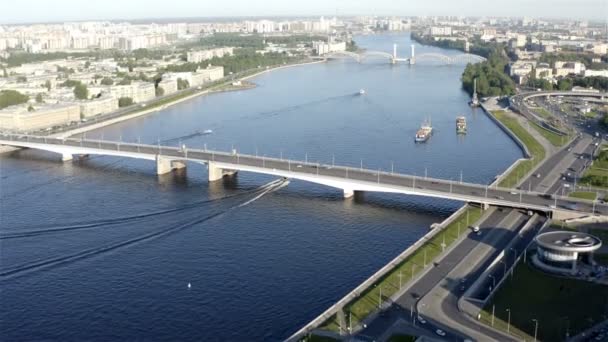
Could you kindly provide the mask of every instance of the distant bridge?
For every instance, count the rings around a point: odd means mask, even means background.
[[[415,49],[413,44],[411,47],[411,55],[407,58],[400,58],[397,54],[397,44],[394,44],[392,54],[380,51],[371,51],[367,50],[360,53],[345,51],[332,52],[321,56],[330,59],[352,59],[361,62],[367,59],[379,58],[388,60],[390,63],[395,64],[399,62],[404,62],[412,65],[418,62],[435,61],[449,65],[453,64],[474,63],[482,62],[486,60],[484,57],[473,54],[466,53],[455,55],[447,55],[439,53],[424,53],[419,55],[415,55]]]
[[[186,167],[186,161],[207,165],[209,181],[216,181],[240,171],[251,172],[295,179],[323,185],[342,190],[345,197],[351,197],[358,191],[381,192],[434,197],[482,204],[485,207],[492,205],[535,210],[554,213],[560,212],[608,214],[608,206],[602,203],[545,194],[522,190],[517,190],[470,183],[416,176],[384,171],[290,160],[255,156],[246,154],[221,152],[204,149],[190,149],[165,146],[97,140],[74,139],[70,138],[66,139],[35,136],[0,134],[0,145],[29,148],[53,152],[62,155],[63,160],[70,160],[75,155],[103,155],[150,160],[156,162],[157,174],[170,173],[173,169]]]

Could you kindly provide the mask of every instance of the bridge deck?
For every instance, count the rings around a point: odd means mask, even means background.
[[[67,154],[96,154],[155,160],[159,157],[176,161],[189,161],[205,164],[211,163],[221,169],[253,172],[303,180],[349,191],[373,191],[427,196],[494,205],[547,211],[560,210],[604,214],[608,213],[608,206],[602,203],[519,190],[494,187],[484,185],[415,176],[360,168],[312,163],[234,153],[195,149],[182,149],[174,147],[95,140],[61,139],[35,136],[13,135],[0,135],[0,144],[38,149]]]

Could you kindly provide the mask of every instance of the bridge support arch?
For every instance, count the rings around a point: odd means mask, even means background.
[[[212,182],[220,180],[225,176],[229,175],[233,175],[237,173],[237,171],[233,170],[231,170],[223,169],[219,167],[213,162],[209,162],[208,165],[208,179],[211,183]]]

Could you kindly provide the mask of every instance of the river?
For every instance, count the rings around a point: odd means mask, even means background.
[[[462,204],[457,202],[420,197],[367,193],[345,201],[340,190],[296,181],[282,185],[270,177],[245,173],[222,183],[208,184],[206,170],[202,165],[189,165],[185,171],[157,177],[153,162],[99,156],[62,163],[57,155],[30,149],[0,156],[0,327],[4,340],[203,340],[208,341],[281,340],[311,320],[423,235],[432,223],[442,220]],[[202,147],[289,158],[383,169],[432,176],[488,183],[523,153],[483,112],[470,110],[459,80],[463,67],[426,64],[392,66],[382,59],[369,59],[360,64],[349,60],[281,69],[254,78],[256,89],[199,97],[158,112],[88,133],[87,137]],[[409,55],[409,34],[356,37],[360,47],[391,52],[393,42],[400,43],[399,55]],[[413,135],[424,119],[431,120],[436,132],[426,144],[414,144]],[[456,136],[455,117],[466,114],[469,130],[467,136]],[[416,52],[459,53],[416,45]],[[215,132],[209,136],[194,133],[209,129]],[[360,88],[368,92],[364,97],[356,95]]]

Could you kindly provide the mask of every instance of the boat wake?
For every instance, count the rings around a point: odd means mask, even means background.
[[[29,274],[36,271],[47,270],[52,268],[110,252],[162,237],[171,235],[221,216],[227,213],[250,204],[261,198],[265,195],[271,193],[280,189],[288,184],[287,179],[281,179],[270,183],[262,187],[264,190],[253,198],[239,204],[230,207],[219,212],[170,227],[162,230],[149,233],[123,241],[101,247],[93,248],[71,254],[43,260],[40,260],[0,270],[0,281],[4,281]]]
[[[39,226],[38,229],[33,229],[20,231],[16,233],[4,234],[0,234],[0,240],[4,240],[26,238],[69,231],[92,229],[136,221],[143,219],[172,213],[176,213],[200,207],[202,205],[210,203],[253,194],[258,194],[259,197],[278,186],[282,187],[286,185],[287,181],[281,179],[275,180],[257,188],[239,193],[218,198],[197,201],[178,207],[134,215],[105,219],[80,222],[75,222],[68,225],[50,226]]]
[[[351,98],[353,94],[347,94],[345,95],[341,95],[330,97],[325,98],[296,105],[284,107],[276,110],[269,111],[257,113],[252,115],[244,117],[240,119],[252,119],[260,117],[272,117],[277,116],[281,114],[292,112],[305,107],[313,106],[321,104],[328,102],[335,101],[342,99]]]

